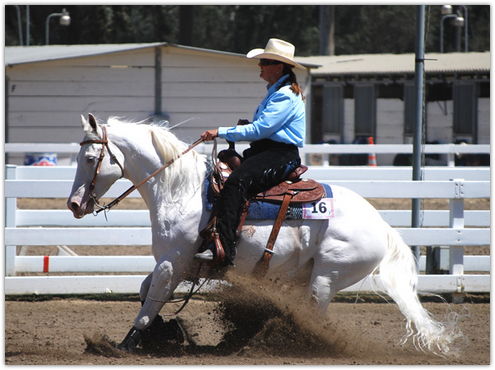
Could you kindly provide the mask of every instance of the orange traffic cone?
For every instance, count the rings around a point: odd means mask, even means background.
[[[368,158],[368,166],[377,166],[376,158],[376,154],[374,153],[369,153]],[[374,145],[373,137],[370,136],[368,139],[369,145]]]

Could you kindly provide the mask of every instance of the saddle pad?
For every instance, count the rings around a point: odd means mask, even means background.
[[[281,204],[275,204],[273,203],[255,200],[251,200],[248,212],[246,219],[251,220],[274,220],[277,218],[280,208]],[[291,203],[288,208],[285,220],[294,220],[303,219],[303,211],[302,207],[303,203]],[[323,186],[324,192],[323,198],[333,198],[333,194],[331,186],[327,184],[322,183],[321,185]]]
[[[249,220],[276,220],[280,208],[280,204],[276,204],[257,200],[252,200],[248,211],[247,218]],[[214,203],[218,202],[218,197],[211,188],[210,183],[210,171],[207,171],[205,178],[205,182],[206,202],[205,206],[208,211],[211,211]],[[290,219],[294,220],[298,219],[302,219],[302,203],[290,204],[287,211],[286,220]],[[323,198],[333,198],[333,193],[330,185],[322,183],[324,190]]]

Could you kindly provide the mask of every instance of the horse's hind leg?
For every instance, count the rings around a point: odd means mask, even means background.
[[[333,288],[332,281],[332,276],[327,276],[319,272],[318,269],[314,268],[312,274],[308,292],[308,298],[312,303],[316,304],[320,313],[321,313],[323,316],[328,308],[330,302],[335,295],[337,291]]]
[[[353,264],[340,264],[328,262],[319,262],[315,261],[310,282],[308,294],[311,301],[316,303],[321,314],[325,314],[331,301],[336,293],[358,282],[370,274],[379,263],[378,259],[368,259],[364,261],[357,262],[355,257]]]

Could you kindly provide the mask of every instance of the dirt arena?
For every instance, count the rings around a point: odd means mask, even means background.
[[[465,316],[458,324],[469,340],[468,346],[455,355],[444,358],[420,352],[409,342],[402,346],[398,344],[405,333],[403,317],[394,304],[386,303],[382,300],[372,302],[349,296],[343,296],[331,305],[324,322],[316,322],[301,312],[279,309],[276,304],[239,297],[235,302],[226,303],[215,300],[193,299],[177,317],[187,337],[183,344],[171,343],[163,347],[146,350],[139,348],[137,353],[131,355],[119,352],[113,346],[124,338],[130,328],[141,305],[136,296],[116,301],[97,299],[58,298],[44,301],[28,300],[5,302],[5,365],[351,365],[359,364],[384,365],[490,365],[490,312],[489,297],[479,296],[469,297],[464,304],[449,305],[453,311]],[[424,306],[438,318],[444,317],[447,307],[446,303],[424,302]],[[162,311],[162,315],[173,313],[178,304],[171,304]],[[167,322],[171,317],[163,317]]]
[[[467,295],[463,304],[447,304],[434,297],[423,297],[423,305],[437,320],[441,320],[450,310],[461,315],[459,326],[469,341],[467,346],[456,354],[445,358],[417,351],[411,342],[400,345],[401,339],[406,332],[404,318],[395,305],[376,295],[339,294],[330,306],[324,320],[318,319],[307,306],[296,298],[299,287],[288,287],[281,283],[265,286],[250,281],[234,282],[235,289],[212,296],[196,296],[177,317],[185,338],[183,343],[161,342],[147,348],[139,348],[136,354],[124,354],[114,348],[125,336],[131,327],[141,305],[137,296],[119,296],[51,297],[36,296],[24,297],[5,297],[5,365],[354,365],[358,364],[383,365],[490,365],[490,295]],[[167,304],[161,313],[165,322],[176,317],[165,315],[173,314],[180,304]],[[485,209],[489,203],[472,205],[473,209]],[[30,248],[28,254],[37,253],[36,248]],[[25,208],[33,208],[33,204],[27,204]],[[84,246],[77,253],[84,254]],[[147,254],[140,250],[135,254]]]

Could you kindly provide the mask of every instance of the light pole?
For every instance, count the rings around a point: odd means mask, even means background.
[[[26,7],[26,46],[30,46],[30,7],[28,4]]]
[[[12,5],[16,8],[18,21],[18,26],[19,40],[20,46],[23,46],[23,40],[22,29],[21,18],[21,14],[20,9],[18,5]]]
[[[440,53],[442,53],[444,52],[443,41],[444,38],[443,33],[443,28],[444,20],[448,18],[454,18],[458,17],[455,15],[449,14],[442,16],[440,27]]]
[[[455,51],[458,52],[460,51],[461,37],[461,27],[463,27],[465,23],[464,20],[465,19],[461,17],[457,17],[454,19],[455,33],[455,42],[456,48],[455,46]]]
[[[67,26],[71,25],[70,24],[71,19],[69,15],[69,11],[68,13],[65,8],[64,8],[61,13],[53,13],[48,16],[46,20],[46,45],[49,45],[49,22],[50,18],[55,17],[60,17],[60,25]]]
[[[464,51],[467,52],[468,52],[468,14],[467,7],[463,5],[458,5],[463,8],[464,12],[464,19],[465,23],[464,28],[464,40],[465,38]]]
[[[464,9],[464,14],[466,18],[460,16],[455,14],[451,14],[452,12],[452,5],[444,5],[441,10],[443,17],[442,15],[440,26],[440,52],[442,53],[444,52],[443,41],[444,37],[443,32],[443,27],[445,19],[454,18],[454,25],[456,28],[456,51],[460,51],[460,27],[464,27],[464,36],[465,42],[464,46],[464,50],[466,53],[468,49],[467,28],[467,11],[466,7],[462,5]]]

